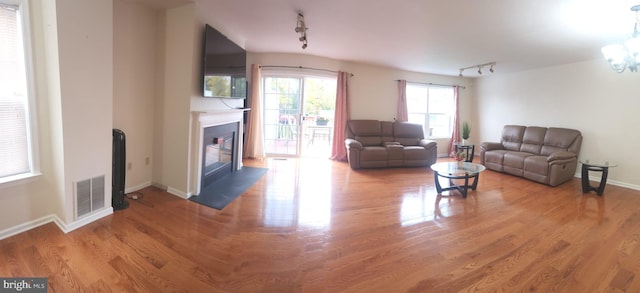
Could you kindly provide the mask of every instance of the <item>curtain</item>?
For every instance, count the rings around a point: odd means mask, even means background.
[[[252,64],[251,71],[251,83],[250,106],[251,110],[249,112],[245,135],[243,158],[253,158],[260,159],[264,158],[263,135],[263,122],[262,113],[263,115],[261,87],[262,78],[261,71],[259,64]]]
[[[398,80],[398,89],[397,112],[397,120],[403,122],[409,121],[408,120],[408,116],[406,92],[406,87],[407,81],[405,80]]]
[[[337,88],[335,112],[334,131],[332,146],[332,150],[330,159],[338,161],[347,161],[347,156],[345,144],[347,122],[350,118],[350,114],[348,96],[348,81],[349,73],[340,71],[338,74],[337,83]]]
[[[458,97],[459,89],[458,85],[453,87],[454,91],[454,96],[453,94],[454,102],[454,112],[453,127],[452,136],[449,145],[449,155],[453,158],[455,149],[454,144],[455,144],[460,141],[460,136],[459,113],[459,104]]]

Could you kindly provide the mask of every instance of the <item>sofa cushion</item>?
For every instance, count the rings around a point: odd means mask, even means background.
[[[503,128],[502,137],[502,143],[505,149],[513,151],[520,151],[522,141],[526,127],[524,126],[511,125],[507,125]]]
[[[404,122],[397,122],[393,124],[393,133],[396,141],[406,146],[419,146],[420,142],[424,137],[423,129],[422,125]]]
[[[361,153],[361,158],[359,158],[363,161],[387,161],[389,158],[388,152],[386,147],[382,146],[366,146]]]
[[[349,136],[361,142],[363,146],[373,146],[382,144],[381,133],[381,126],[379,120],[352,120],[348,122],[347,131]]]
[[[576,140],[581,139],[581,133],[577,130],[562,128],[549,128],[546,133],[544,140],[544,145],[541,151],[541,155],[545,155],[547,156],[553,153],[560,151],[568,151],[578,152],[569,148],[575,148],[576,143],[579,151],[580,146],[580,142],[576,142]]]
[[[520,150],[520,151],[538,155],[541,150],[547,128],[531,126],[532,127],[527,127],[524,133],[523,138],[522,144]]]
[[[387,121],[380,121],[381,132],[380,136],[383,143],[392,141],[396,141],[395,140],[393,133],[393,122]]]
[[[528,173],[533,173],[538,174],[544,176],[548,175],[548,169],[549,169],[547,160],[547,156],[537,156],[529,156],[525,158],[524,163],[524,170],[525,174]]]

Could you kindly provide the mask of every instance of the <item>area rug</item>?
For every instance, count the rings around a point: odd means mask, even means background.
[[[268,169],[266,168],[246,167],[245,165],[241,170],[231,173],[216,181],[201,191],[199,195],[190,197],[190,200],[216,209],[221,210],[231,202],[242,194],[266,173]]]

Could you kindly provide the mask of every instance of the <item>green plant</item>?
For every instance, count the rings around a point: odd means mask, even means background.
[[[454,154],[454,157],[457,162],[458,161],[462,161],[466,159],[466,153],[462,151],[459,151]]]
[[[464,121],[462,125],[462,130],[461,135],[464,140],[469,139],[471,130],[471,128],[468,122]]]
[[[316,121],[319,122],[328,122],[329,120],[329,118],[321,116],[317,116]]]

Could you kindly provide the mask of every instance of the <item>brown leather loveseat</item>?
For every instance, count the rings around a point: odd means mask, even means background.
[[[503,129],[501,142],[485,142],[481,144],[481,162],[487,169],[519,176],[534,181],[552,186],[557,186],[571,179],[575,175],[582,138],[581,132],[577,130],[564,128],[548,128],[533,126],[506,125]]]
[[[347,138],[345,142],[349,163],[352,169],[414,166],[429,166],[437,160],[437,145],[435,141],[425,139],[422,125],[403,122],[396,122],[372,120],[349,120],[347,124]]]

